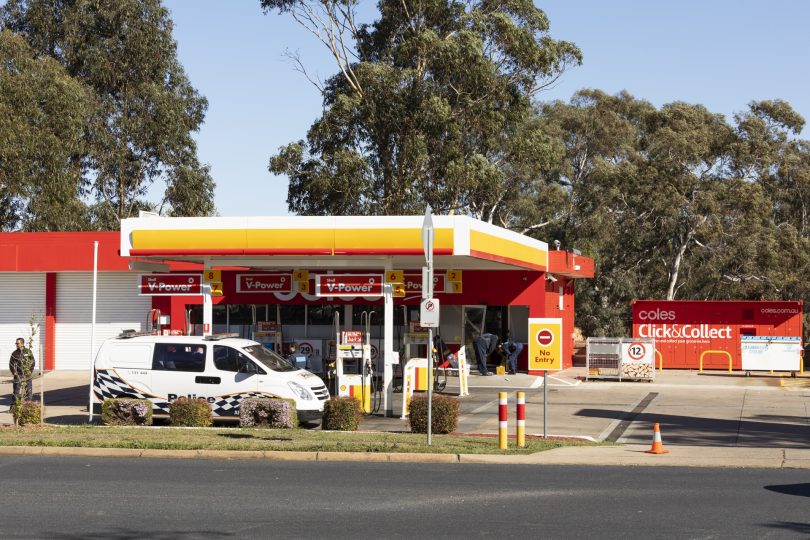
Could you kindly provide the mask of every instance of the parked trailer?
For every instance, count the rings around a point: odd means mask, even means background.
[[[742,370],[743,366],[741,350],[741,336],[802,338],[802,302],[794,301],[679,301],[637,300],[632,303],[633,337],[654,338],[663,368]],[[800,370],[799,359],[794,370]]]

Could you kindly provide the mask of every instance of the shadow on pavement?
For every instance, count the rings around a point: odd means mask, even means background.
[[[763,487],[767,490],[778,493],[797,496],[810,497],[810,483],[800,483],[798,484],[772,485]]]
[[[810,535],[810,524],[806,523],[778,521],[780,522],[776,522],[763,524],[764,527],[783,530],[788,531],[795,533],[799,533],[805,536]]]
[[[45,394],[45,406],[85,406],[86,409],[89,398],[89,385],[81,385],[72,387],[49,390],[46,387]]]
[[[649,433],[636,437],[628,437],[635,442],[648,442],[654,424],[659,422],[664,443],[691,446],[731,446],[773,448],[807,448],[810,437],[810,428],[805,423],[805,418],[788,416],[766,417],[803,423],[770,422],[747,420],[731,420],[667,414],[640,412],[634,419],[633,424],[646,423],[649,427]],[[626,412],[603,409],[580,409],[576,416],[612,419],[621,419],[626,416]]]

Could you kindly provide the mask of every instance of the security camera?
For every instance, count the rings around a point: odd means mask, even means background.
[[[551,282],[557,282],[558,280],[554,276],[549,274],[549,275],[546,276],[546,279]]]
[[[561,246],[561,242],[558,240],[554,240],[553,242],[556,249],[557,250],[559,250]]]

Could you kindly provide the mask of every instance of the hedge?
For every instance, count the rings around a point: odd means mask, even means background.
[[[456,429],[459,415],[459,401],[453,397],[434,394],[432,400],[432,413],[431,417],[432,433],[443,434],[451,433]],[[409,420],[412,433],[427,433],[427,398],[426,394],[414,394],[410,404]]]
[[[213,423],[211,406],[208,401],[202,398],[193,398],[180,397],[170,403],[169,410],[170,422],[172,425],[185,427],[208,427]]]
[[[152,425],[152,420],[153,406],[151,401],[144,399],[122,398],[106,398],[102,405],[102,422],[107,425]]]
[[[15,400],[12,404],[11,409],[12,415],[16,425],[41,424],[41,415],[40,402],[38,401],[25,400],[20,402]]]
[[[299,424],[294,400],[290,399],[268,398],[247,398],[242,400],[240,407],[240,427],[290,428],[295,428]]]
[[[325,403],[322,421],[322,429],[326,430],[345,431],[355,431],[359,428],[360,414],[360,402],[356,398],[343,396],[332,398]]]

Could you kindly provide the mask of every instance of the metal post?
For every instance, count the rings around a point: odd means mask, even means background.
[[[94,363],[95,332],[96,320],[97,290],[98,246],[99,242],[94,240],[93,284],[92,309],[91,336],[90,345],[90,376],[89,399],[88,413],[89,413],[88,421],[92,423],[93,417],[94,393],[93,394],[95,374]]]
[[[427,381],[428,385],[427,394],[427,443],[429,447],[432,443],[432,398],[433,376],[433,372],[432,339],[432,329],[428,328],[427,365],[428,372]]]
[[[543,414],[544,418],[543,423],[543,437],[547,438],[548,412],[548,404],[547,406],[548,398],[548,372],[547,369],[544,373],[543,390],[544,388],[544,401]]]
[[[383,284],[384,298],[384,312],[383,316],[384,324],[383,349],[384,358],[383,381],[383,403],[384,415],[387,417],[393,417],[393,363],[394,354],[393,335],[394,315],[393,286],[390,284]],[[391,258],[386,261],[385,270],[388,271],[393,269],[393,262]],[[404,361],[400,358],[400,366]]]

